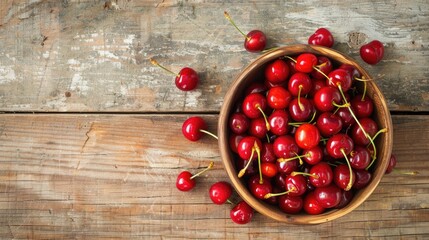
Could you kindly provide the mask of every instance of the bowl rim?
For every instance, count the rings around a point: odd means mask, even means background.
[[[246,76],[253,71],[263,66],[269,62],[280,57],[287,55],[293,56],[305,52],[327,56],[336,62],[347,63],[354,65],[360,73],[368,79],[372,79],[366,70],[352,58],[334,49],[316,45],[296,44],[276,48],[261,55],[254,60],[240,72],[230,86],[225,96],[219,115],[218,126],[219,148],[223,164],[229,178],[238,195],[252,207],[256,211],[278,221],[295,224],[318,224],[336,219],[349,213],[362,204],[373,192],[380,182],[388,165],[393,143],[393,133],[391,116],[384,96],[374,81],[368,81],[370,90],[377,99],[381,107],[378,113],[386,117],[377,120],[382,122],[380,127],[386,127],[388,131],[378,137],[385,147],[378,154],[375,171],[373,173],[371,182],[363,189],[359,190],[350,203],[342,209],[333,209],[319,215],[299,214],[288,214],[280,211],[276,206],[272,206],[253,197],[246,187],[238,177],[232,160],[233,158],[229,145],[228,132],[228,117],[234,108],[233,100],[238,98],[238,95],[243,95],[236,90],[247,84],[251,80],[246,80]]]

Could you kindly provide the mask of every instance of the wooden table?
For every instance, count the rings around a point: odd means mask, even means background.
[[[99,239],[103,238],[132,239],[192,238],[197,239],[298,239],[341,238],[372,239],[424,239],[429,237],[429,82],[429,3],[424,0],[383,2],[376,1],[235,1],[231,4],[220,1],[146,1],[118,0],[114,1],[80,0],[2,0],[0,4],[0,128],[0,239]],[[375,77],[388,102],[394,125],[394,152],[398,159],[397,170],[402,171],[419,171],[413,176],[395,173],[385,176],[373,195],[356,210],[340,219],[318,225],[304,226],[279,223],[257,213],[251,223],[243,226],[232,223],[229,217],[230,205],[214,206],[208,196],[208,188],[214,182],[228,179],[221,162],[217,142],[207,136],[196,143],[185,140],[181,133],[182,122],[189,116],[202,116],[209,124],[209,130],[216,132],[218,115],[226,91],[239,72],[259,55],[243,51],[242,38],[223,16],[223,10],[228,10],[242,30],[262,29],[269,37],[269,47],[303,43],[319,27],[328,27],[336,38],[334,48],[356,59]],[[173,77],[150,64],[149,56],[175,71],[190,65],[200,73],[201,81],[197,89],[190,92],[179,91],[174,85]],[[199,179],[197,187],[190,193],[179,192],[175,187],[176,175],[183,170],[195,172],[204,167],[212,160],[215,168]],[[377,66],[368,66],[359,57],[359,45],[377,38],[385,44],[385,57]]]

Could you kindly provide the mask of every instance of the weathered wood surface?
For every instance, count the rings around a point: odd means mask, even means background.
[[[429,234],[429,165],[427,160],[429,136],[429,116],[394,116],[394,151],[398,158],[397,169],[401,171],[419,171],[420,175],[410,176],[394,173],[385,176],[373,195],[355,211],[337,220],[314,226],[298,226],[279,223],[257,214],[250,224],[241,226],[233,223],[229,218],[230,205],[219,206],[212,204],[208,196],[208,187],[216,181],[228,179],[223,169],[216,140],[206,137],[198,142],[190,142],[181,135],[181,122],[189,116],[185,114],[169,115],[125,115],[17,114],[1,114],[0,122],[0,239],[97,239],[106,238],[129,239],[133,238],[154,239],[188,238],[193,239],[316,239],[324,238],[393,239],[425,239]],[[185,169],[195,172],[199,168],[203,168],[211,161],[215,161],[215,167],[198,180],[198,185],[192,192],[184,193],[177,190],[174,185],[177,174]],[[216,131],[217,115],[204,115],[211,131]]]
[[[335,48],[353,57],[368,68],[369,72],[374,76],[385,94],[391,111],[429,111],[429,101],[428,67],[429,61],[429,4],[426,0],[400,1],[261,1],[254,2],[242,1],[227,2],[219,1],[148,1],[114,0],[110,1],[92,0],[1,0],[0,5],[0,111],[13,112],[49,111],[94,112],[100,111],[119,112],[155,112],[198,111],[211,112],[219,110],[225,93],[236,75],[259,54],[246,53],[242,46],[243,38],[223,17],[223,11],[227,9],[245,32],[257,28],[263,30],[269,36],[269,47],[299,43],[306,43],[308,37],[319,27],[326,27],[331,30],[336,40]],[[186,65],[191,66],[201,74],[201,83],[197,90],[185,93],[174,88],[173,77],[149,64],[147,57],[155,57],[161,63],[175,71]],[[384,42],[386,49],[385,59],[376,66],[369,66],[361,61],[358,54],[359,45],[374,39]]]

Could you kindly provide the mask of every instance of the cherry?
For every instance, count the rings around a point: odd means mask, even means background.
[[[345,157],[344,155],[348,155],[353,149],[354,145],[353,141],[347,134],[339,133],[329,138],[326,144],[326,149],[329,155],[332,157],[337,159]]]
[[[327,83],[328,86],[337,87],[341,87],[341,89],[343,92],[347,92],[351,87],[352,83],[352,79],[348,71],[344,69],[339,69],[339,68],[330,72],[328,76]]]
[[[288,83],[288,90],[291,94],[291,95],[296,97],[302,95],[309,93],[312,88],[312,83],[310,78],[307,74],[299,72],[297,72],[290,77]]]
[[[288,174],[283,173],[279,172],[278,173],[273,179],[274,186],[278,188],[279,192],[282,191],[286,190],[286,185],[285,181]],[[291,172],[293,172],[292,170]]]
[[[288,113],[284,110],[276,110],[268,117],[268,121],[270,126],[270,131],[274,134],[279,136],[284,135],[288,133],[290,118]]]
[[[335,107],[332,103],[339,104],[341,101],[341,95],[338,89],[330,86],[325,86],[318,90],[313,97],[314,105],[316,109],[322,112],[333,111]]]
[[[318,61],[316,56],[314,54],[308,53],[303,53],[299,55],[298,56],[296,60],[295,68],[298,72],[307,73],[308,73],[312,72],[314,67],[316,66]]]
[[[328,163],[324,162],[319,162],[319,163],[311,167],[309,173],[309,180],[311,184],[312,185],[316,187],[325,187],[331,184],[333,180],[334,175],[332,170]]]
[[[340,132],[343,126],[343,122],[340,116],[336,115],[331,112],[323,112],[318,118],[316,122],[316,125],[320,132],[322,136],[327,137],[329,137]]]
[[[234,133],[230,135],[229,140],[229,145],[232,151],[236,153],[238,153],[238,152],[237,148],[239,143],[245,136],[246,135],[238,134],[234,134]]]
[[[282,195],[278,197],[278,205],[280,209],[284,212],[289,214],[293,214],[297,213],[301,211],[303,207],[303,201],[302,197],[296,197],[285,194],[287,195]]]
[[[261,161],[264,163],[269,163],[267,162],[273,163],[276,161],[276,157],[274,153],[273,144],[271,143],[264,142],[261,151]]]
[[[360,55],[363,60],[367,63],[372,65],[376,64],[383,58],[384,54],[384,48],[383,44],[379,41],[378,40],[374,40],[360,47]]]
[[[349,171],[349,169],[347,165],[343,164],[339,164],[334,170],[334,181],[337,186],[346,191],[349,191],[353,185],[356,179],[354,171]],[[349,173],[351,172],[352,174]]]
[[[237,147],[237,151],[239,155],[242,159],[249,160],[253,160],[257,158],[257,155],[255,155],[255,152],[262,147],[262,145],[261,141],[257,138],[253,136],[245,136],[239,143]]]
[[[317,215],[323,213],[325,210],[325,208],[320,205],[320,204],[315,197],[314,192],[310,192],[304,197],[303,202],[303,208],[306,213],[313,215]]]
[[[295,141],[298,146],[299,147],[303,149],[311,149],[315,147],[319,144],[321,138],[319,130],[315,125],[307,123],[304,123],[298,127],[295,133]]]
[[[176,181],[176,186],[178,190],[183,191],[189,191],[195,187],[196,183],[194,179],[196,177],[200,175],[213,167],[214,163],[212,162],[211,161],[207,168],[193,175],[188,171],[183,171],[180,173],[179,174]]]
[[[262,178],[262,181],[261,181],[259,176],[258,175],[254,175],[249,179],[248,183],[248,187],[250,190],[253,196],[254,196],[259,199],[264,199],[265,195],[266,195],[272,191],[272,186],[270,182],[267,178]]]
[[[367,146],[370,142],[370,137],[372,138],[376,134],[378,130],[378,126],[376,122],[373,119],[369,118],[361,118],[360,120],[359,118],[360,126],[356,123],[353,125],[351,133],[354,142],[358,145]],[[369,135],[367,136],[366,134],[365,136],[365,132]],[[364,131],[361,131],[363,127]]]
[[[248,95],[252,93],[263,93],[268,90],[268,89],[265,84],[263,84],[259,82],[252,82],[245,90],[245,95]]]
[[[314,165],[320,162],[323,158],[323,151],[321,147],[319,146],[315,146],[314,148],[308,149],[303,150],[302,155],[303,155],[302,159],[307,163],[311,165]]]
[[[294,172],[292,172],[291,175],[287,176],[285,180],[286,188],[287,189],[291,191],[287,194],[290,196],[302,196],[307,190],[307,182],[306,178],[302,175],[294,174]]]
[[[362,118],[369,117],[372,115],[374,107],[373,101],[367,96],[366,95],[364,96],[361,94],[357,94],[350,102],[351,105],[355,115],[356,115],[357,118]]]
[[[183,91],[189,91],[195,89],[199,81],[199,79],[198,75],[194,69],[187,67],[182,68],[178,74],[173,72],[159,64],[156,60],[152,59],[150,59],[150,61],[153,65],[157,66],[166,71],[176,76],[175,81],[176,87]]]
[[[372,175],[369,171],[365,170],[361,170],[357,169],[359,170],[355,170],[356,179],[353,185],[353,188],[356,189],[361,189],[367,186],[369,183],[372,177]]]
[[[267,106],[267,102],[265,97],[262,94],[258,93],[253,93],[246,96],[243,101],[242,107],[242,111],[247,117],[252,119],[255,118],[261,117]]]
[[[339,209],[344,207],[352,200],[353,196],[353,191],[342,191],[342,196],[340,202],[340,203],[335,207]]]
[[[317,66],[318,70],[313,69],[313,70],[311,73],[311,75],[313,79],[324,80],[329,73],[331,72],[333,67],[331,62],[330,59],[324,56],[319,56],[317,57],[318,61],[318,65]]]
[[[267,96],[266,98],[267,100],[268,106],[274,109],[282,109],[287,108],[292,98],[292,95],[284,88],[280,86],[270,88],[267,92]]]
[[[247,160],[239,158],[237,158],[235,162],[236,168],[236,169],[245,169],[243,173],[239,172],[244,176],[251,176],[258,173],[257,167],[256,166],[252,160]],[[240,170],[242,171],[244,170]]]
[[[352,126],[356,122],[351,113],[349,109],[350,108],[343,107],[336,109],[335,115],[337,115],[341,118],[342,122],[343,128],[348,128]],[[353,111],[353,108],[352,109]]]
[[[214,203],[219,205],[223,204],[228,201],[228,200],[232,193],[232,188],[230,184],[230,183],[223,181],[219,181],[221,182],[217,182],[212,185],[209,190],[209,194],[210,198],[213,202]]]
[[[249,132],[250,135],[255,136],[261,139],[265,137],[268,131],[265,121],[266,120],[262,117],[253,119],[250,121]]]
[[[358,145],[357,144],[351,152],[350,151],[349,157],[350,165],[355,169],[364,169],[370,164],[371,160],[371,155],[369,150],[368,149],[368,148]]]
[[[343,69],[349,72],[350,76],[350,77],[352,80],[356,79],[360,79],[361,77],[361,73],[352,65],[344,63],[339,66],[340,69]]]
[[[392,172],[396,165],[397,161],[396,156],[393,154],[391,154],[391,157],[390,157],[388,166],[385,173],[388,174]]]
[[[240,134],[241,134],[245,133],[248,129],[250,125],[250,121],[243,113],[239,112],[232,114],[229,119],[229,127],[233,133]]]
[[[268,64],[265,69],[265,78],[270,82],[274,84],[278,84],[286,81],[289,75],[289,69],[288,65],[284,60],[278,59]]]
[[[250,222],[254,214],[254,211],[245,201],[241,201],[235,205],[231,210],[230,213],[230,217],[232,220],[234,222],[238,224],[246,224]]]
[[[207,131],[207,125],[204,120],[200,117],[194,116],[195,117],[191,117],[184,121],[183,125],[182,126],[182,132],[185,137],[186,138],[191,141],[197,141],[202,138],[203,133],[207,134],[211,136],[217,140],[217,136]]]
[[[313,79],[312,89],[311,90],[308,94],[308,96],[313,98],[316,92],[321,89],[321,88],[326,86],[326,82],[325,79]]]
[[[262,175],[268,178],[272,178],[273,177],[278,173],[278,169],[276,163],[274,162],[263,162],[261,165],[261,167]]]
[[[314,111],[314,107],[312,103],[312,102],[305,98],[293,98],[289,105],[289,112],[292,119],[299,122],[305,121],[309,119]]]
[[[229,15],[225,10],[224,15],[229,22],[245,37],[244,46],[247,51],[252,52],[259,52],[265,49],[266,44],[267,40],[265,35],[262,31],[258,30],[254,30],[250,31],[247,35],[242,32],[237,26]]]
[[[299,150],[300,150],[293,137],[289,135],[282,135],[284,136],[280,136],[274,140],[273,145],[274,152],[277,157],[279,158],[283,158],[285,159],[295,157],[298,153],[299,155]]]
[[[333,208],[337,206],[341,201],[342,195],[342,190],[334,184],[331,184],[331,185],[323,187],[319,187],[314,190],[315,197],[316,199],[322,207],[327,208]]]
[[[328,29],[324,28],[319,28],[310,36],[308,40],[308,44],[317,45],[323,46],[331,48],[332,47],[334,43],[334,39],[331,33]]]
[[[298,169],[298,162],[295,158],[294,160],[284,161],[278,161],[276,162],[277,166],[279,172],[285,174],[290,174]]]

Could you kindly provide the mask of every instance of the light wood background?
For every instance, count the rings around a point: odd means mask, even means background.
[[[202,239],[319,239],[323,238],[386,239],[427,239],[429,235],[429,82],[429,3],[424,1],[205,1],[67,0],[0,0],[0,239],[175,239],[179,238]],[[418,171],[419,175],[411,176],[395,173],[385,176],[373,195],[355,211],[335,221],[313,226],[286,225],[257,214],[249,225],[235,225],[229,218],[230,205],[219,206],[212,204],[208,196],[208,187],[217,180],[228,180],[222,166],[216,141],[207,137],[198,142],[190,142],[181,136],[181,124],[189,116],[198,115],[207,120],[211,131],[216,132],[217,118],[224,96],[235,76],[258,55],[243,51],[243,39],[222,15],[224,10],[228,11],[243,30],[261,29],[268,35],[270,47],[302,43],[319,27],[329,27],[336,40],[334,48],[356,59],[375,77],[388,102],[394,125],[394,152],[398,159],[397,169],[401,171]],[[172,77],[149,63],[149,56],[175,71],[189,65],[200,73],[201,81],[197,89],[186,93],[176,89]],[[215,167],[198,180],[198,186],[190,193],[179,192],[174,185],[177,174],[183,170],[198,171],[211,161],[215,161]],[[361,44],[377,38],[385,44],[385,58],[376,66],[366,65],[359,57],[358,51]]]

